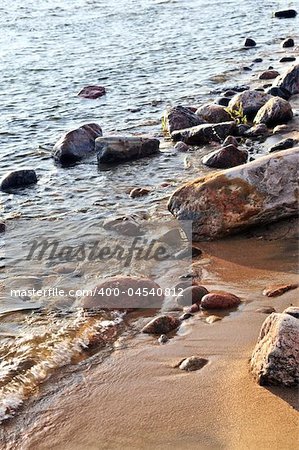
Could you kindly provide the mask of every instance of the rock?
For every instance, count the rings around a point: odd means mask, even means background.
[[[299,307],[289,306],[291,307],[286,308],[283,312],[283,313],[288,314],[294,317],[294,318],[299,319]]]
[[[161,344],[164,344],[168,342],[169,340],[169,338],[164,334],[163,334],[158,338],[158,342]]]
[[[250,363],[250,370],[260,385],[280,385],[289,386],[298,385],[299,379],[299,320],[288,314],[274,313],[267,317],[262,326],[256,347],[253,352]]]
[[[287,38],[289,39],[285,39],[282,43],[283,44],[281,44],[283,48],[287,48],[294,47],[295,44],[293,39],[291,38]]]
[[[255,63],[259,63],[263,62],[263,59],[261,58],[257,58],[252,61]]]
[[[192,356],[185,359],[180,363],[179,368],[180,370],[191,371],[195,371],[199,370],[205,366],[208,362],[208,360],[204,358],[201,358],[196,356]]]
[[[252,71],[252,68],[251,68],[247,66],[243,67],[243,70],[246,71]]]
[[[166,334],[178,328],[181,324],[180,320],[174,317],[167,315],[162,315],[151,320],[142,330],[143,333],[152,334]]]
[[[238,147],[239,143],[237,139],[233,136],[228,136],[224,141],[222,145],[222,147],[225,147],[229,145],[234,145],[232,146]]]
[[[105,230],[114,231],[122,235],[135,237],[143,234],[140,225],[136,220],[134,216],[128,216],[121,216],[113,218],[106,219],[103,224],[103,227]]]
[[[191,314],[195,314],[195,313],[199,312],[200,308],[200,305],[197,303],[195,303],[189,308],[187,313]]]
[[[291,95],[294,95],[299,93],[299,64],[298,64],[291,67],[280,77],[276,80],[275,79],[275,84],[277,87],[286,89]]]
[[[256,309],[256,312],[266,314],[270,314],[274,312],[276,312],[275,308],[274,308],[270,306],[265,306],[267,307],[264,307]]]
[[[279,125],[274,128],[272,132],[274,134],[272,135],[278,134],[282,134],[286,133],[291,130],[290,129],[289,126],[288,126],[285,124],[281,125]]]
[[[227,122],[231,121],[231,117],[230,115],[223,106],[214,104],[206,104],[197,109],[196,113],[203,121],[214,124],[223,122]]]
[[[0,182],[0,189],[5,192],[13,189],[26,187],[33,184],[37,183],[38,179],[35,171],[31,169],[21,169],[15,170],[10,172],[3,176]]]
[[[275,297],[280,296],[287,292],[291,290],[297,289],[299,285],[297,284],[286,284],[288,285],[274,286],[270,287],[266,289],[263,291],[263,295],[267,296],[268,297]]]
[[[256,116],[254,120],[254,124],[259,124],[263,123],[270,127],[275,127],[276,125],[283,124],[289,121],[293,118],[293,112],[290,103],[283,99],[279,97],[274,97],[267,102],[259,111]]]
[[[281,64],[282,63],[287,62],[291,62],[296,61],[296,57],[292,56],[286,56],[288,57],[284,57],[280,59]]]
[[[223,95],[225,97],[227,97],[231,98],[238,93],[236,92],[238,91],[232,90],[228,90],[224,92]]]
[[[189,313],[185,313],[181,316],[180,316],[179,320],[180,318],[181,321],[188,320],[188,319],[193,317],[193,314]]]
[[[211,315],[206,318],[206,322],[209,324],[212,324],[218,321],[221,321],[222,319],[222,317],[214,315]]]
[[[233,134],[236,129],[236,123],[232,121],[230,122],[225,122],[218,124],[206,124],[182,130],[179,130],[172,133],[171,136],[174,141],[182,141],[190,145],[203,145],[208,143],[212,141],[220,142],[225,139],[229,135]]]
[[[190,147],[183,142],[177,142],[174,147],[174,149],[180,152],[188,152],[190,149]]]
[[[291,96],[290,92],[283,88],[274,87],[270,87],[267,91],[268,94],[272,96],[279,97],[283,98],[285,100],[289,100]]]
[[[229,104],[230,98],[222,97],[220,97],[216,99],[215,103],[221,106],[227,107]]]
[[[148,195],[151,191],[150,189],[146,188],[135,188],[131,190],[129,195],[130,195],[131,198],[134,198],[143,196]]]
[[[258,91],[254,90],[248,90],[234,96],[230,101],[229,108],[234,111],[238,111],[241,109],[243,113],[249,120],[253,118],[262,106],[264,106],[268,100],[270,100],[271,96],[263,92]]]
[[[243,137],[247,131],[251,128],[250,125],[244,124],[240,124],[236,126],[238,127],[237,128],[236,132],[237,136]]]
[[[0,233],[4,233],[6,228],[5,226],[5,222],[0,221]]]
[[[265,124],[261,123],[261,124],[254,125],[254,126],[249,129],[250,130],[245,131],[244,136],[249,137],[258,137],[267,135],[269,132],[267,127]]]
[[[174,192],[169,201],[168,208],[179,221],[192,220],[192,240],[195,241],[215,239],[229,235],[253,226],[276,221],[283,218],[297,215],[297,180],[299,167],[299,146],[295,148],[267,155],[259,158],[253,162],[191,181],[183,185]]]
[[[102,130],[100,126],[94,123],[90,123],[68,132],[61,137],[55,145],[53,149],[54,153],[53,155],[55,160],[59,161],[60,163],[65,164],[73,163],[85,157],[89,156],[94,153],[95,149],[95,139],[100,136],[102,136]]]
[[[190,306],[195,303],[200,304],[202,298],[207,294],[208,294],[208,290],[203,286],[191,286],[187,288],[176,297],[177,303],[182,306]]]
[[[264,80],[268,80],[276,78],[278,75],[279,77],[279,72],[275,70],[268,70],[264,72],[259,76],[259,79]]]
[[[292,9],[287,9],[289,10],[284,10],[276,11],[274,14],[275,17],[278,18],[292,18],[296,17],[297,13],[296,10]]]
[[[273,146],[269,149],[269,153],[287,149],[292,148],[298,142],[291,138],[287,138],[282,140]]]
[[[164,299],[163,291],[159,296],[161,291],[160,286],[156,283],[148,278],[144,277],[122,276],[116,276],[104,280],[92,289],[95,295],[88,295],[80,299],[80,305],[85,309],[129,309],[153,307],[161,307]],[[154,295],[149,294],[144,296],[139,294],[145,289]],[[162,330],[160,334],[164,334]]]
[[[170,108],[166,111],[165,116],[165,124],[166,128],[170,134],[176,130],[179,130],[196,126],[204,123],[204,121],[197,115],[188,108],[181,106],[175,106],[177,107]]]
[[[244,41],[244,46],[247,47],[254,47],[256,46],[256,42],[252,39],[250,38],[246,38],[245,43]]]
[[[236,296],[232,294],[225,292],[211,292],[203,297],[201,301],[201,308],[204,309],[210,310],[211,309],[228,309],[233,308],[237,306],[241,303],[241,300]]]
[[[222,169],[234,167],[247,162],[248,152],[244,150],[239,149],[233,145],[229,145],[219,149],[205,156],[202,160],[203,164],[207,165],[209,167],[218,168],[222,168]]]
[[[110,164],[139,159],[141,158],[150,156],[159,152],[160,140],[153,138],[139,137],[133,136],[129,137],[115,136],[111,136],[107,137],[101,137],[96,139],[95,143],[95,147],[97,154],[98,164]]]
[[[106,94],[106,88],[102,86],[92,85],[90,86],[84,87],[78,94],[79,97],[90,99],[96,99]]]

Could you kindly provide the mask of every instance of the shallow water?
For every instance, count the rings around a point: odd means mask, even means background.
[[[14,1],[1,0],[0,9],[0,58],[2,97],[0,122],[1,146],[1,174],[11,169],[30,166],[36,170],[39,178],[38,184],[15,194],[0,194],[5,218],[76,218],[82,222],[118,214],[145,212],[151,217],[165,217],[165,199],[177,184],[205,171],[198,157],[174,154],[170,143],[163,140],[160,119],[166,106],[173,104],[199,105],[215,98],[220,92],[237,84],[245,84],[261,70],[272,64],[279,68],[280,38],[297,35],[298,20],[276,20],[270,14],[285,5],[280,1],[254,1],[152,0],[75,0],[56,0]],[[56,367],[71,362],[74,354],[85,346],[89,335],[100,334],[102,317],[81,317],[82,312],[63,313],[60,319],[52,312],[33,313],[40,306],[32,301],[30,313],[23,310],[29,306],[17,300],[13,303],[2,295],[0,313],[6,313],[10,310],[24,309],[2,317],[0,331],[2,338],[0,352],[2,360],[0,379],[7,395],[0,405],[0,419],[11,412],[32,389]],[[62,133],[85,122],[98,122],[105,133],[153,134],[160,137],[163,153],[159,156],[104,170],[99,169],[94,158],[70,168],[56,167],[51,158],[51,147]],[[107,88],[107,95],[97,100],[80,99],[77,95],[82,86],[99,83]],[[148,197],[132,199],[127,194],[134,186],[148,186],[154,189]],[[250,35],[258,41],[258,47],[246,51],[242,48],[243,40]],[[264,57],[264,63],[253,65],[249,76],[242,68],[251,64],[255,57]],[[43,352],[35,342],[38,335]],[[167,181],[169,186],[161,187]]]

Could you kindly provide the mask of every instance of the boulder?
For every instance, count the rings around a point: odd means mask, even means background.
[[[203,157],[202,162],[209,167],[216,168],[222,168],[222,169],[234,167],[247,162],[248,152],[244,150],[239,149],[233,145],[228,145],[221,148]]]
[[[297,141],[291,138],[287,138],[282,140],[281,141],[274,145],[269,149],[269,153],[283,150],[291,148],[293,148]]]
[[[196,303],[200,304],[202,298],[207,294],[208,294],[208,290],[203,286],[196,285],[198,286],[191,286],[185,289],[178,295],[176,299],[179,305],[184,306],[191,306],[191,305]]]
[[[244,46],[247,47],[254,47],[256,46],[256,42],[252,39],[250,38],[246,38],[245,43],[244,41]]]
[[[262,326],[257,344],[251,357],[250,366],[250,370],[260,385],[276,385],[293,386],[298,385],[299,379],[299,319],[284,313],[274,313],[267,317]]]
[[[159,153],[159,148],[160,142],[158,139],[135,136],[128,137],[116,136],[110,136],[106,137],[100,137],[95,140],[95,148],[97,155],[98,163],[103,164],[119,163],[125,161],[134,160],[153,155]]]
[[[168,208],[177,219],[182,220],[192,221],[193,239],[195,241],[215,239],[230,235],[255,225],[271,223],[285,217],[289,217],[298,215],[297,196],[297,182],[299,166],[299,147],[267,155],[254,161],[225,171],[214,173],[187,183],[176,190],[171,197],[168,204]]]
[[[225,139],[229,135],[233,134],[236,130],[236,123],[232,121],[215,124],[205,124],[194,127],[176,131],[171,134],[171,138],[175,141],[182,141],[189,145],[203,145],[208,143],[212,141],[220,142]]]
[[[278,18],[292,18],[296,17],[297,13],[297,11],[293,9],[287,9],[289,10],[284,10],[276,11],[274,14],[275,17]]]
[[[291,67],[280,77],[276,80],[275,79],[275,84],[277,87],[286,89],[291,95],[294,95],[299,93],[299,64],[298,64]]]
[[[267,135],[269,132],[267,127],[265,124],[261,123],[261,124],[254,125],[254,126],[249,129],[250,130],[245,131],[244,136],[249,137],[258,137]]]
[[[199,370],[205,366],[208,362],[208,360],[204,358],[201,358],[196,356],[192,356],[185,359],[179,364],[179,368],[180,370],[191,371],[195,371]]]
[[[170,134],[174,131],[192,127],[198,125],[205,123],[203,119],[202,119],[189,108],[181,106],[177,106],[168,109],[165,114],[165,126],[167,130]]]
[[[204,121],[215,124],[218,123],[231,121],[231,117],[229,113],[226,111],[225,107],[220,105],[214,104],[206,104],[197,109],[196,114]]]
[[[293,39],[291,38],[287,38],[289,39],[285,39],[282,43],[283,44],[281,44],[283,48],[287,48],[294,47],[295,44]]]
[[[258,91],[254,90],[248,90],[234,96],[230,101],[229,105],[229,109],[234,111],[238,111],[241,109],[243,113],[248,119],[252,119],[256,114],[259,110],[271,97],[270,95],[263,92]]]
[[[96,99],[106,94],[106,90],[104,86],[90,85],[92,86],[87,86],[82,89],[78,94],[79,97],[90,99]]]
[[[225,292],[211,292],[203,297],[201,301],[201,308],[206,310],[219,309],[228,309],[233,308],[238,306],[241,302],[240,298],[232,294]]]
[[[152,334],[156,334],[160,335],[162,334],[166,334],[176,329],[180,326],[181,322],[178,318],[171,316],[167,315],[163,315],[153,319],[147,324],[143,327],[142,331],[143,333]]]
[[[0,189],[5,192],[16,188],[22,188],[37,183],[38,179],[35,171],[31,169],[18,169],[20,170],[15,170],[8,173],[8,174],[4,175],[0,182]]]
[[[95,139],[100,136],[102,136],[102,130],[100,126],[94,123],[90,123],[82,126],[76,129],[70,131],[63,135],[54,146],[53,150],[54,154],[53,155],[55,160],[63,164],[73,163],[85,157],[89,156],[95,152]]]
[[[275,70],[266,70],[268,71],[264,71],[259,77],[259,79],[264,80],[270,80],[276,78],[278,75],[279,77],[279,72]]]
[[[290,92],[285,89],[282,87],[270,87],[267,91],[268,94],[272,96],[279,97],[283,98],[285,100],[289,100],[291,96]]]
[[[269,127],[275,127],[276,125],[283,124],[289,121],[293,118],[293,113],[292,108],[289,102],[279,97],[274,97],[269,100],[258,112],[254,120],[254,124],[259,124],[263,123]]]

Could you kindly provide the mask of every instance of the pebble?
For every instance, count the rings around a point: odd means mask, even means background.
[[[208,316],[206,319],[206,322],[210,324],[212,324],[218,321],[221,321],[222,319],[222,317],[214,315],[210,315],[212,316]]]
[[[208,362],[208,360],[204,358],[201,358],[196,356],[192,356],[185,359],[180,363],[179,368],[180,370],[191,371],[195,371],[199,370],[205,366]]]
[[[289,10],[284,10],[276,11],[274,14],[275,17],[278,18],[292,18],[296,17],[297,13],[297,11],[293,9],[287,9]]]
[[[252,39],[250,38],[246,38],[244,45],[246,47],[254,47],[256,46],[256,42]]]
[[[169,338],[164,334],[163,334],[158,338],[158,342],[161,344],[164,344],[169,341]]]
[[[259,79],[263,80],[267,80],[277,78],[275,77],[279,76],[279,72],[275,70],[268,70],[264,72],[259,76]]]
[[[174,147],[175,150],[181,152],[188,152],[190,149],[190,147],[186,144],[183,142],[180,141],[176,143]]]

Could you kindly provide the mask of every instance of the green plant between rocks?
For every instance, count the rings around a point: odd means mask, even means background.
[[[164,134],[164,135],[168,136],[170,135],[168,127],[168,123],[166,115],[166,112],[165,112],[162,117],[161,122],[162,126],[162,130]]]
[[[228,107],[226,108],[225,109],[233,120],[238,124],[247,124],[248,122],[246,115],[244,115],[244,113],[243,109],[241,105],[240,104],[238,108],[233,108],[233,109]]]

